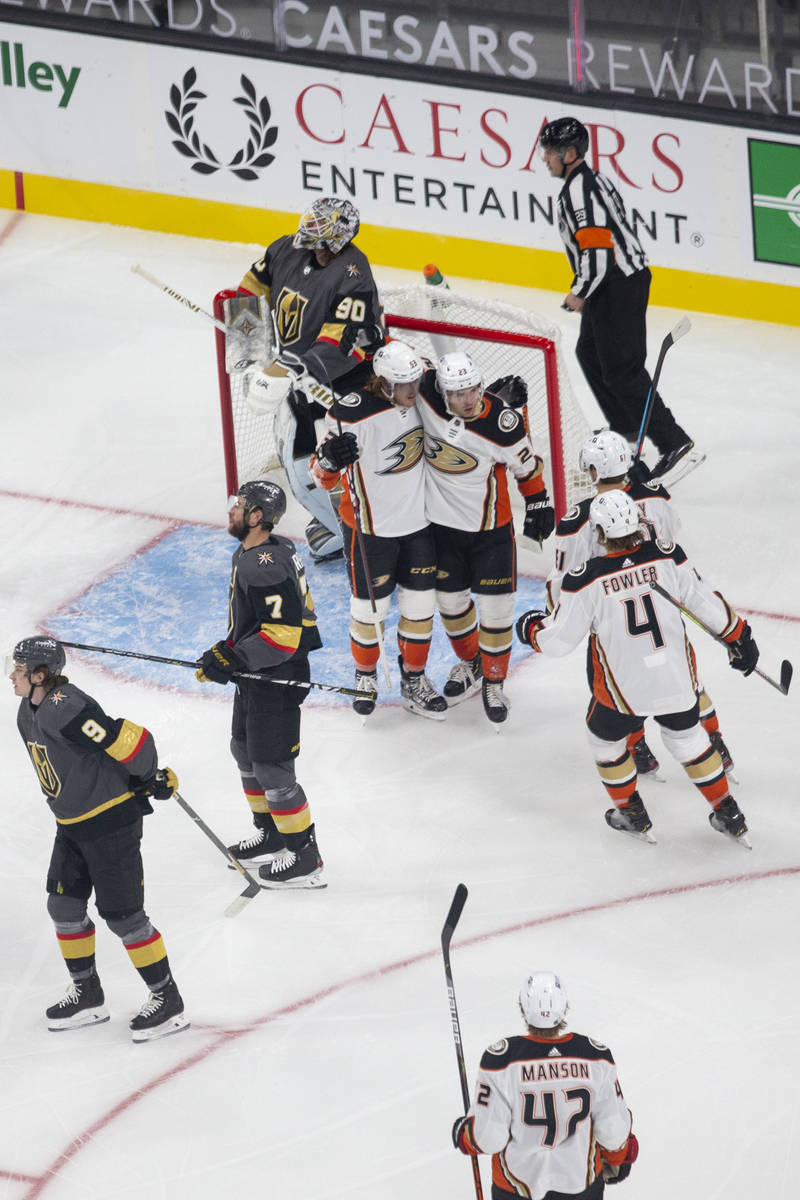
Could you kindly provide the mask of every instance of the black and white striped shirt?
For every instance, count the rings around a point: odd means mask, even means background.
[[[594,171],[584,162],[571,173],[558,196],[557,211],[559,230],[575,277],[571,289],[574,295],[585,299],[599,288],[615,264],[627,277],[647,266],[648,260],[628,220],[623,200],[611,182],[602,174]]]

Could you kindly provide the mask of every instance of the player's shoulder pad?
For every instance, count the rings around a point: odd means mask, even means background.
[[[631,499],[635,501],[643,501],[657,497],[669,501],[671,498],[670,494],[657,479],[643,482],[639,481],[630,482],[626,490]]]
[[[517,1036],[513,1036],[509,1038],[500,1039],[485,1050],[481,1059],[480,1065],[482,1069],[493,1071],[501,1070],[512,1062],[529,1057],[529,1042],[524,1038]]]
[[[265,583],[282,579],[289,573],[291,557],[295,554],[294,542],[280,535],[273,534],[270,540],[243,551],[238,563],[238,576],[244,583],[261,587]]]
[[[469,423],[472,429],[487,436],[498,445],[513,446],[526,436],[525,426],[520,414],[491,393],[484,393],[486,406],[482,415]]]
[[[331,412],[340,414],[343,423],[356,423],[385,410],[391,407],[389,400],[376,396],[368,388],[362,388],[351,392],[337,399],[334,407]],[[339,409],[346,410],[340,413]]]
[[[601,1060],[614,1063],[613,1055],[607,1046],[592,1037],[575,1033],[572,1038],[571,1047],[571,1053],[577,1056],[590,1059]]]
[[[587,497],[569,510],[560,520],[556,528],[556,536],[572,536],[583,527],[588,519],[589,510],[593,497]]]
[[[96,702],[79,688],[69,682],[52,688],[40,707],[40,715],[56,726],[62,725],[89,705],[95,706]]]
[[[664,539],[658,538],[654,540],[646,542],[636,550],[637,562],[649,562],[663,560],[669,558],[673,560],[677,566],[687,562],[687,555],[680,545]]]
[[[372,270],[366,255],[351,241],[334,261],[338,267],[338,273],[342,280],[349,284],[349,290],[363,290],[364,285],[371,288],[373,284]]]

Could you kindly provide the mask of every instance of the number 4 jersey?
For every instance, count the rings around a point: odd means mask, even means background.
[[[468,1135],[471,1152],[492,1153],[492,1180],[494,1188],[513,1195],[539,1198],[551,1191],[568,1194],[581,1193],[602,1171],[601,1149],[613,1153],[626,1145],[631,1128],[631,1117],[622,1095],[610,1049],[581,1034],[569,1033],[554,1039],[538,1039],[531,1035],[509,1037],[487,1048],[481,1060]]]

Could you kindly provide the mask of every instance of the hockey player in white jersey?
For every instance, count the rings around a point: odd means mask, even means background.
[[[652,823],[637,790],[637,770],[625,738],[649,714],[660,724],[664,746],[686,770],[687,775],[712,807],[709,819],[713,828],[738,839],[747,833],[745,819],[730,793],[721,758],[700,722],[694,659],[680,612],[651,589],[651,582],[659,583],[728,643],[730,666],[749,675],[758,663],[758,651],[748,624],[696,574],[680,545],[644,539],[638,506],[627,493],[615,489],[594,498],[588,515],[606,555],[594,557],[564,577],[559,602],[551,615],[530,610],[516,622],[519,640],[536,650],[556,657],[570,653],[589,637],[588,674],[592,697],[586,719],[590,744],[601,779],[615,806],[606,812],[606,821],[615,829],[647,836]]]
[[[616,489],[623,490],[635,501],[640,512],[640,529],[648,537],[667,542],[677,542],[681,523],[670,494],[657,480],[643,481],[628,473],[633,465],[629,442],[612,430],[601,430],[588,438],[580,450],[579,468],[591,478],[597,495]],[[593,497],[587,497],[565,514],[556,527],[553,569],[547,579],[547,607],[551,612],[558,603],[563,576],[602,551],[588,513]],[[719,728],[719,721],[711,698],[698,680],[700,721],[720,755],[727,774],[732,774],[733,762]],[[634,757],[639,775],[660,779],[658,761],[645,740],[643,721],[641,727],[628,736],[627,745]]]
[[[397,590],[399,617],[397,632],[403,706],[412,712],[437,720],[445,719],[448,703],[436,691],[425,673],[433,628],[436,564],[433,535],[425,514],[423,428],[415,402],[425,364],[410,345],[395,339],[378,349],[372,361],[373,374],[365,386],[337,400],[326,418],[328,433],[312,460],[311,474],[317,485],[328,491],[343,482],[339,515],[344,529],[344,548],[352,594],[350,605],[350,643],[356,671],[356,686],[363,691],[377,692],[378,635],[356,528],[360,529],[380,625],[385,618],[393,592]],[[374,711],[375,700],[366,696],[353,702],[354,710],[365,717]]]
[[[467,1114],[456,1121],[452,1131],[453,1143],[464,1155],[492,1154],[492,1200],[503,1200],[523,1196],[531,1200],[600,1200],[606,1183],[626,1180],[639,1149],[610,1049],[590,1037],[566,1031],[567,994],[561,979],[549,970],[531,973],[520,989],[519,1002],[527,1033],[503,1039],[486,1049],[480,1062],[474,1100]]]
[[[516,579],[516,552],[506,470],[510,470],[525,502],[524,535],[540,541],[551,535],[556,520],[546,492],[542,459],[534,453],[523,412],[505,403],[501,396],[483,388],[480,369],[468,353],[458,351],[443,355],[436,370],[427,370],[422,378],[418,405],[425,431],[426,513],[435,534],[437,567],[436,598],[446,632],[459,659],[443,689],[449,704],[457,704],[481,688],[485,713],[492,723],[505,722],[510,704],[502,691],[510,659]],[[524,392],[524,381],[511,377],[502,382]],[[477,596],[478,613],[471,595]]]

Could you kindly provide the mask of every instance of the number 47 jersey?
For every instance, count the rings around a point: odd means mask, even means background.
[[[584,1191],[602,1171],[601,1148],[613,1152],[626,1144],[631,1128],[631,1117],[618,1082],[616,1068],[610,1049],[583,1035],[571,1032],[554,1039],[538,1039],[531,1035],[509,1037],[489,1047],[481,1058],[474,1101],[470,1109],[470,1140],[478,1151],[492,1154],[492,1180],[495,1190],[525,1197],[540,1197],[550,1192],[573,1194]]]

